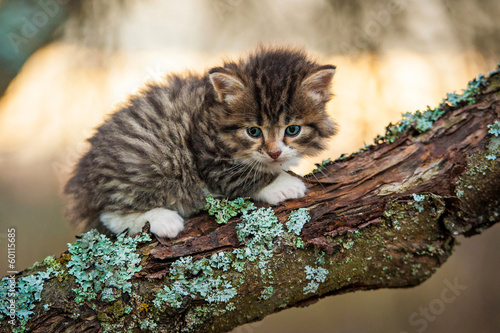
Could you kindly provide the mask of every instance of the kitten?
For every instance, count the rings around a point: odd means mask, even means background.
[[[304,197],[306,189],[302,181],[285,172],[303,156],[314,155],[324,149],[326,139],[335,133],[335,125],[325,111],[325,105],[331,98],[330,86],[335,72],[335,66],[318,64],[308,58],[304,51],[288,48],[261,48],[246,58],[235,62],[225,62],[223,67],[216,67],[203,74],[169,75],[164,83],[149,84],[140,94],[131,98],[126,105],[110,116],[89,140],[91,147],[78,163],[71,178],[65,186],[68,203],[67,212],[72,222],[84,226],[85,230],[95,228],[104,233],[119,233],[127,229],[132,234],[141,230],[147,220],[150,224],[150,231],[160,237],[175,237],[183,228],[183,219],[204,208],[206,195],[211,194],[229,197],[248,197],[274,205],[285,200]]]

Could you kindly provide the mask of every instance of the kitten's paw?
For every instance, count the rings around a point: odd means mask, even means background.
[[[276,205],[281,202],[288,199],[293,199],[300,198],[304,196],[306,191],[306,188],[303,182],[298,178],[290,175],[284,172],[277,177],[272,183],[265,187],[257,193],[254,197],[254,199],[268,203],[274,205]]]
[[[162,208],[155,208],[143,214],[141,218],[144,222],[144,224],[147,220],[150,224],[150,231],[159,237],[164,237],[173,238],[177,236],[184,228],[184,221],[182,217],[175,211]]]

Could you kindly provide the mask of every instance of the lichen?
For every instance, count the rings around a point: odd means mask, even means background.
[[[17,319],[16,325],[12,325],[13,332],[24,332],[27,323],[32,313],[36,303],[40,302],[45,280],[47,280],[60,274],[60,272],[50,267],[47,270],[38,272],[37,273],[16,279],[13,275],[9,277],[3,277],[0,281],[0,321],[9,317],[10,324]]]
[[[314,174],[318,172],[322,172],[323,169],[327,166],[333,163],[330,158],[324,160],[320,163],[317,163],[315,164],[316,168],[312,170],[310,174]],[[346,156],[345,154],[344,154],[340,156],[339,159]]]
[[[245,212],[242,216],[242,221],[236,227],[236,233],[239,241],[247,245],[243,248],[233,250],[233,254],[240,260],[247,260],[251,262],[257,262],[257,265],[260,269],[262,274],[265,274],[265,269],[267,264],[274,254],[273,243],[274,239],[283,235],[284,231],[283,226],[274,215],[274,211],[270,208],[262,208],[251,213]]]
[[[434,122],[443,116],[449,107],[455,107],[464,104],[471,105],[476,102],[478,94],[480,93],[481,87],[485,86],[486,80],[485,76],[481,74],[476,78],[469,82],[467,88],[460,94],[452,93],[448,93],[446,98],[444,98],[440,106],[433,109],[428,106],[426,111],[422,111],[418,110],[413,113],[404,113],[402,120],[395,124],[391,124],[386,128],[386,132],[384,136],[377,136],[375,139],[375,143],[389,142],[390,143],[394,142],[402,133],[411,128],[415,129],[417,132],[422,133],[432,128]]]
[[[242,222],[236,226],[236,233],[240,242],[246,242],[247,247],[254,247],[258,245],[268,245],[277,237],[281,236],[283,232],[283,227],[274,214],[274,211],[270,208],[261,208],[252,213],[244,212],[242,216]]]
[[[117,240],[114,242],[104,235],[95,230],[92,230],[82,235],[82,237],[72,244],[68,244],[68,248],[71,255],[71,259],[67,265],[69,274],[75,277],[79,288],[72,289],[76,295],[76,302],[80,303],[86,300],[93,300],[100,292],[102,301],[111,302],[122,292],[131,292],[131,277],[137,272],[141,271],[140,260],[140,256],[135,252],[137,244],[152,239],[145,233],[133,238],[127,236],[123,233],[117,236]]]
[[[153,301],[154,305],[159,308],[167,302],[171,307],[178,308],[182,306],[185,297],[192,299],[202,299],[209,303],[226,303],[236,295],[236,290],[228,280],[222,275],[216,276],[213,269],[220,269],[220,257],[213,260],[204,258],[196,261],[195,262],[191,256],[181,258],[174,262],[170,268],[170,278],[173,282],[169,285],[166,285],[156,293],[156,297]],[[226,265],[221,268],[225,269]]]
[[[44,265],[48,268],[51,268],[56,271],[61,271],[64,269],[63,265],[59,261],[55,259],[55,256],[51,255],[53,256],[47,256],[42,263]]]
[[[350,240],[346,242],[341,243],[343,244],[342,245],[343,248],[348,250],[351,249],[354,244],[354,241]]]
[[[218,269],[222,269],[224,272],[229,270],[231,266],[232,261],[226,253],[227,252],[217,252],[219,253],[214,253],[210,258],[209,262],[210,262],[211,267]]]
[[[413,207],[419,211],[419,212],[423,212],[424,208],[423,201],[424,201],[426,197],[425,195],[421,195],[414,193],[412,195],[414,200]]]
[[[157,327],[157,323],[148,318],[144,319],[140,322],[140,328],[143,330],[149,329],[153,329]]]
[[[261,294],[263,300],[269,299],[275,290],[272,284],[272,273],[268,266],[275,253],[277,245],[284,244],[283,238],[300,240],[299,234],[303,226],[310,218],[306,209],[300,209],[290,214],[288,221],[290,232],[286,232],[283,224],[279,222],[271,208],[259,208],[261,209],[243,211],[240,222],[235,227],[238,240],[245,246],[230,251],[221,251],[213,254],[209,257],[197,260],[189,256],[178,259],[171,265],[167,282],[161,289],[157,290],[153,302],[155,308],[159,310],[165,305],[175,308],[182,308],[194,300],[207,302],[210,311],[230,311],[236,309],[235,304],[231,301],[236,294],[238,286],[245,283],[245,275],[238,274],[248,269],[248,275],[261,274],[263,282],[267,284]],[[192,312],[189,316],[192,325],[198,325],[203,314]],[[212,205],[212,214],[218,216],[220,210],[228,205]],[[213,307],[218,304],[225,304],[225,308]],[[225,213],[219,216],[230,216]]]
[[[271,298],[273,294],[274,290],[273,286],[268,286],[264,288],[261,293],[261,298],[265,300],[267,300]]]
[[[299,236],[301,231],[302,231],[303,226],[310,220],[310,216],[307,208],[301,208],[299,209],[291,212],[289,216],[288,220],[286,223],[287,229],[289,233],[293,233],[298,236]]]
[[[500,136],[500,121],[495,121],[495,123],[488,125],[489,131],[488,129],[488,133],[489,133],[497,137]]]
[[[248,201],[244,198],[238,198],[231,201],[226,198],[220,199],[215,198],[211,195],[208,195],[206,198],[207,205],[206,203],[205,209],[209,214],[215,216],[216,223],[222,224],[226,224],[231,218],[236,216],[241,213],[252,210],[257,209],[252,202]]]
[[[328,270],[321,267],[316,267],[306,266],[305,269],[306,279],[310,282],[303,288],[304,294],[313,293],[315,293],[317,290],[320,284],[326,281],[328,274]]]
[[[325,263],[324,257],[326,253],[322,251],[320,251],[318,257],[316,259],[316,263],[320,265],[324,265]]]

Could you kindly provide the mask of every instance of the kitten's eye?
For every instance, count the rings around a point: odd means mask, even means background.
[[[301,129],[300,126],[296,125],[291,125],[287,127],[285,131],[285,134],[289,136],[294,136],[298,135]]]
[[[260,137],[262,134],[262,130],[260,128],[256,127],[251,127],[247,129],[247,131],[248,135],[255,138]]]

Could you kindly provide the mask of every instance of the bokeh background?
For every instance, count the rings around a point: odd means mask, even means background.
[[[64,251],[67,243],[74,241],[75,231],[64,221],[61,189],[75,161],[86,149],[85,139],[92,135],[94,128],[130,94],[137,92],[147,81],[160,80],[167,72],[189,70],[204,71],[221,63],[221,59],[243,55],[261,43],[287,44],[304,47],[321,62],[337,65],[334,89],[336,96],[329,106],[329,112],[340,125],[340,132],[323,155],[303,162],[295,171],[305,174],[322,159],[356,151],[373,140],[391,122],[398,122],[401,113],[438,105],[447,92],[460,92],[472,78],[495,69],[500,59],[500,2],[495,0],[305,0],[192,0],[180,1],[84,0],[0,0],[0,268],[0,276],[6,274],[6,229],[16,227],[17,269],[21,270],[46,257]],[[500,227],[496,226],[473,238],[463,239],[455,254],[428,281],[412,289],[360,292],[327,298],[307,308],[287,310],[267,317],[262,321],[236,328],[237,332],[500,332],[500,241]],[[450,284],[459,286],[451,303],[439,303]],[[430,313],[426,319],[422,311]]]

